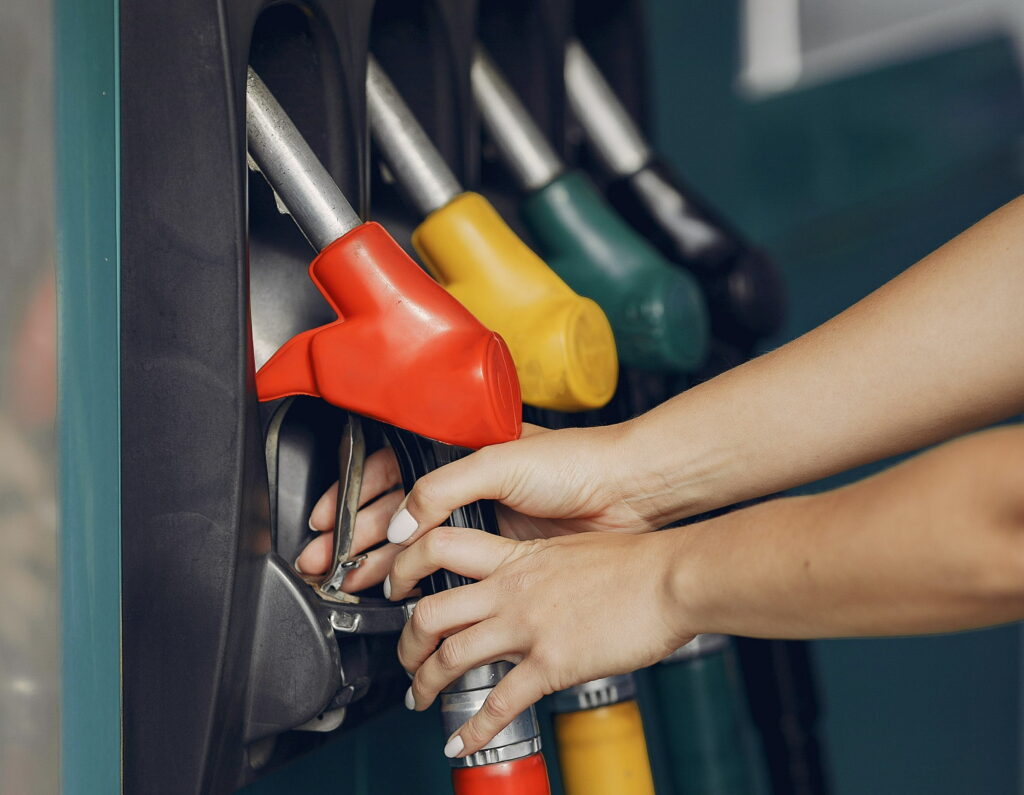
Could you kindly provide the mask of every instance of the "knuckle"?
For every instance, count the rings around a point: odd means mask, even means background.
[[[448,551],[456,540],[460,532],[458,528],[447,526],[442,526],[435,529],[427,535],[426,542],[426,550],[431,563],[438,563],[443,561],[446,557]]]
[[[439,501],[440,494],[440,490],[435,473],[430,473],[417,480],[410,494],[409,502],[414,503],[418,508],[430,511],[432,507]]]
[[[457,634],[444,640],[436,652],[437,658],[437,662],[440,668],[447,671],[457,670],[464,655],[464,644]]]
[[[515,568],[507,572],[500,582],[502,591],[510,597],[519,596],[530,590],[530,587],[533,580],[532,572],[524,568]]]
[[[432,595],[421,598],[417,603],[409,622],[414,632],[419,635],[431,635],[437,625],[438,615],[438,603],[436,597]]]
[[[506,693],[500,689],[495,689],[487,697],[480,709],[480,717],[500,730],[515,716],[514,707]]]
[[[487,729],[482,726],[479,717],[474,717],[465,723],[459,733],[467,747],[482,747],[489,741],[496,732],[492,732],[488,733]]]

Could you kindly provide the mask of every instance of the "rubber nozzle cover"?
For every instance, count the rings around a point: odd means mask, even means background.
[[[702,290],[692,275],[675,267],[634,230],[605,201],[591,181],[579,171],[566,172],[525,199],[521,208],[523,218],[537,239],[541,256],[574,290],[593,299],[605,310],[614,330],[621,362],[640,369],[667,372],[692,372],[698,369],[707,356],[710,340],[708,309]]]
[[[601,408],[612,398],[617,384],[618,366],[614,335],[604,311],[592,300],[578,295],[517,236],[484,197],[468,191],[429,215],[413,234],[413,243],[431,273],[486,326],[499,332],[506,341],[516,364],[524,403],[565,412]]]
[[[454,795],[550,795],[551,791],[544,757],[540,752],[526,757],[510,761],[472,767],[452,768],[452,781]]]
[[[517,439],[521,431],[521,396],[513,360],[501,336],[489,330],[416,265],[380,225],[368,221],[326,247],[310,265],[310,277],[339,316],[339,320],[294,336],[257,372],[256,385],[260,401],[298,394],[317,396],[346,409],[448,444],[474,448]]]

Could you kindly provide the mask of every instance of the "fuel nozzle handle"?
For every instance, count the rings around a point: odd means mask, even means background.
[[[252,67],[248,67],[246,93],[246,127],[248,152],[252,161],[268,182],[305,236],[318,252],[363,222],[276,99]]]

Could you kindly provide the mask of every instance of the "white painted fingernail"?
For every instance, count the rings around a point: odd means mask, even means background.
[[[387,536],[389,541],[393,543],[400,544],[406,542],[413,534],[417,530],[418,523],[407,509],[403,508],[391,520],[388,527]]]
[[[409,686],[405,695],[404,699],[404,703],[405,707],[409,710],[415,710],[415,700],[413,694],[412,688]]]
[[[317,533],[319,533],[318,529],[313,525],[312,520],[312,515],[311,515],[308,521],[308,526],[311,531]]]
[[[443,752],[447,758],[454,758],[461,754],[464,749],[464,743],[461,737],[457,734],[450,738],[444,747]]]
[[[301,573],[300,574],[304,573],[299,564],[299,559],[301,558],[301,554],[295,561],[293,565],[297,572]]]
[[[386,575],[382,585],[383,593],[386,599],[391,599],[391,587],[389,575]]]

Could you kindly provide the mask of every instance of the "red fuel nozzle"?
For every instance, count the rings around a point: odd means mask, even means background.
[[[363,223],[325,248],[309,267],[311,279],[339,316],[338,321],[301,333],[284,345],[257,373],[256,384],[260,401],[298,394],[319,396],[331,403],[436,440],[465,447],[477,448],[518,438],[521,431],[521,395],[513,361],[501,336],[488,330],[442,288],[421,270],[379,224]]]
[[[543,754],[537,753],[515,760],[474,767],[456,768],[452,769],[452,780],[454,795],[550,795],[550,786]]]

